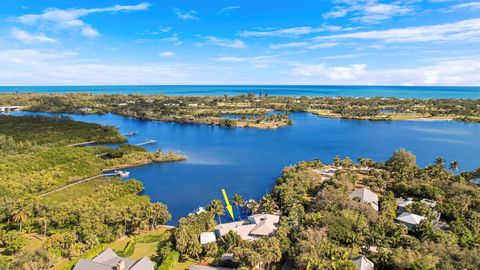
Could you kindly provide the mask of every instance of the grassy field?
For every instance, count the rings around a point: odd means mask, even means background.
[[[142,257],[146,257],[148,258],[152,256],[156,253],[157,247],[158,242],[155,242],[151,243],[137,243],[135,246],[134,253],[128,258],[136,260],[142,258]]]

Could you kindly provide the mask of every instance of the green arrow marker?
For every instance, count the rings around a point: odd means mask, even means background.
[[[233,220],[234,220],[233,209],[229,202],[228,197],[225,190],[226,189],[222,189],[222,192],[226,203],[226,207],[232,219]]]

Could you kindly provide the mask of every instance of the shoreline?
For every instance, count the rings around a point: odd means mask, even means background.
[[[162,163],[179,162],[187,160],[187,157],[182,155],[179,155],[177,159],[167,160],[150,160],[146,161],[136,164],[131,164],[123,165],[111,168],[103,169],[102,172],[104,173],[110,171],[128,168],[138,167],[151,164],[158,163]]]

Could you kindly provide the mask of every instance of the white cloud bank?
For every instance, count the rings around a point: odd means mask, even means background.
[[[469,41],[476,41],[480,40],[480,18],[476,18],[457,22],[437,25],[413,27],[391,29],[385,30],[367,31],[343,34],[326,36],[320,36],[314,39],[318,41],[328,39],[351,39],[374,40],[379,40],[389,43],[398,42],[396,43],[413,42],[446,41],[460,41],[464,40]]]
[[[199,36],[199,37],[204,39],[206,44],[216,45],[217,46],[230,48],[243,49],[247,48],[247,46],[242,40],[236,39],[231,39],[221,38],[213,36]]]
[[[20,29],[14,28],[11,31],[12,36],[17,40],[21,41],[24,43],[29,44],[50,43],[55,43],[58,42],[54,39],[45,35],[44,33],[34,34],[25,31]]]
[[[350,15],[350,20],[357,22],[368,24],[375,24],[392,18],[398,16],[409,14],[415,10],[408,4],[408,1],[393,1],[389,3],[382,3],[376,0],[337,0],[333,2],[337,4],[329,11],[323,14],[324,19],[333,19],[343,17]]]
[[[158,54],[162,57],[167,58],[172,57],[176,55],[176,53],[171,51],[163,51],[165,52],[161,52]]]
[[[179,10],[181,9],[176,9],[175,14],[176,12],[177,17],[182,20],[199,20],[199,17],[196,15],[198,14],[196,10],[185,11]]]
[[[352,84],[385,85],[480,85],[480,57],[476,56],[469,59],[442,61],[421,67],[400,69],[380,69],[370,70],[367,65],[362,63],[345,66],[330,66],[326,64],[313,64],[285,63],[277,65],[278,61],[270,56],[244,57],[223,56],[201,64],[185,63],[181,64],[141,63],[103,63],[92,60],[82,60],[77,53],[68,51],[50,51],[27,49],[23,50],[0,50],[0,80],[3,85],[97,85],[172,84],[302,84]],[[262,67],[275,64],[275,68],[265,69],[261,74],[245,69],[245,65]],[[229,66],[232,75],[229,79],[219,75],[225,73],[225,64]],[[268,78],[277,78],[269,82]]]
[[[272,29],[260,31],[243,31],[236,34],[243,37],[254,37],[258,38],[273,37],[295,37],[317,33],[321,32],[334,31],[346,31],[355,29],[353,28],[344,28],[339,26],[329,25],[319,27],[312,27],[308,26],[285,28]]]
[[[402,85],[447,86],[451,85],[460,86],[476,86],[480,85],[480,58],[472,58],[438,62],[430,65],[414,68],[396,69],[374,70],[369,70],[366,64],[358,64],[342,67],[330,67],[324,64],[294,64],[291,71],[295,75],[301,78],[298,82],[316,84],[324,84],[333,83],[363,85]]]
[[[135,5],[115,5],[110,7],[86,9],[64,9],[50,8],[45,10],[40,14],[28,14],[15,18],[15,20],[25,25],[50,27],[56,29],[74,29],[79,30],[82,35],[88,37],[94,37],[99,35],[98,31],[90,25],[84,22],[81,18],[94,13],[117,12],[125,12],[146,10],[150,8],[150,4],[145,2]]]

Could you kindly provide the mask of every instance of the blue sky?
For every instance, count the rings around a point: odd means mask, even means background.
[[[120,0],[116,1],[32,0],[5,0],[0,2],[0,85],[64,85],[157,84],[357,84],[380,85],[480,85],[480,1],[444,0],[403,0],[391,1],[369,0],[304,0],[288,1],[254,0],[247,1],[207,0],[174,1],[170,0],[148,1]]]

